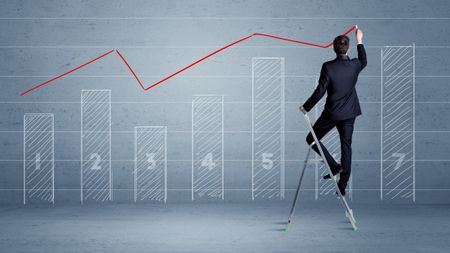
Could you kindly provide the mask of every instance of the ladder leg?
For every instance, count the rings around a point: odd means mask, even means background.
[[[303,178],[308,162],[311,150],[311,145],[308,149],[306,157],[304,161],[303,169],[299,178],[299,181],[294,198],[292,206],[289,213],[288,220],[285,230],[286,232],[288,229],[288,227],[291,222],[296,205],[298,197],[300,191],[301,185]]]
[[[347,216],[351,224],[354,231],[356,231],[357,230],[356,221],[353,216],[353,213],[350,208],[345,198],[341,193],[340,191],[337,183],[335,177],[331,176],[332,179],[336,189],[336,191],[338,194],[339,199],[342,205],[346,212],[346,216]],[[317,145],[320,155],[322,158],[327,168],[330,175],[333,175],[330,167],[326,159],[322,149],[319,141],[315,133],[308,115],[305,112],[304,117],[310,129],[310,131],[314,140]]]

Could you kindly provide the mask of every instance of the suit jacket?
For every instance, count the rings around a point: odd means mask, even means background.
[[[327,91],[327,97],[325,106],[322,115],[332,120],[342,120],[357,117],[355,116],[361,115],[361,110],[357,93],[355,88],[359,73],[364,69],[367,64],[366,53],[363,44],[358,44],[357,46],[358,58],[351,59],[347,56],[338,56],[336,59],[323,63],[318,84],[315,90],[311,96],[303,105],[306,111],[310,111],[323,96]]]

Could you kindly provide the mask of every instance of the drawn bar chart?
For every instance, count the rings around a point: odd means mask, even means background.
[[[107,200],[112,200],[113,196],[112,191],[111,151],[111,90],[82,90],[81,95],[81,188],[81,204],[87,201],[94,202],[103,202]]]
[[[381,72],[382,78],[381,93],[382,97],[381,110],[382,114],[381,119],[381,189],[381,199],[410,199],[415,202],[415,46],[387,46],[381,49]]]
[[[26,113],[24,116],[24,141],[23,188],[23,205],[29,202],[34,203],[50,202],[54,204],[54,115],[50,113]]]
[[[224,199],[224,107],[224,96],[220,95],[194,95],[192,103],[192,200],[199,198],[205,198]]]
[[[284,95],[285,81],[284,58],[274,57],[256,57],[252,59],[252,200],[278,198],[283,199],[285,194],[284,155],[285,144],[284,127],[285,120],[284,119]]]
[[[134,202],[148,200],[167,202],[167,128],[164,126],[137,126],[135,129],[135,158],[134,181]]]

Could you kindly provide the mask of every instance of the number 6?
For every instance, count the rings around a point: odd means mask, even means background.
[[[273,153],[263,153],[262,155],[262,159],[263,165],[262,165],[264,169],[269,170],[273,167],[273,160],[271,158],[273,157]]]

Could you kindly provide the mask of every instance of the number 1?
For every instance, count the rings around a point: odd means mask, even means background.
[[[35,168],[36,170],[40,170],[41,159],[40,154],[41,153],[36,153],[35,156]]]
[[[155,158],[155,153],[148,153],[146,154],[147,158],[147,163],[148,161],[149,165],[147,168],[149,170],[153,170],[155,168],[156,162],[154,158]]]

